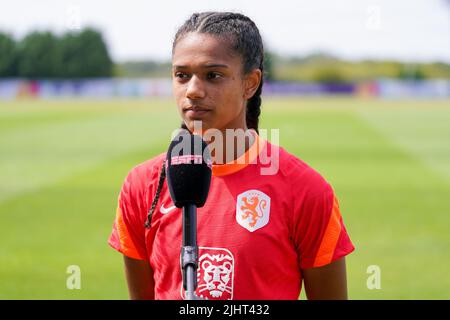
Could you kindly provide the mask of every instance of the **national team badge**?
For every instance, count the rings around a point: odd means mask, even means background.
[[[269,222],[270,210],[270,197],[263,192],[258,190],[249,190],[242,193],[237,197],[236,210],[236,219],[239,224],[243,227],[252,232],[265,226]]]
[[[197,273],[197,284],[196,295],[205,300],[233,300],[234,267],[234,258],[232,254],[229,250],[222,248],[199,247],[199,257]],[[183,299],[185,299],[183,287],[181,283],[181,294]]]

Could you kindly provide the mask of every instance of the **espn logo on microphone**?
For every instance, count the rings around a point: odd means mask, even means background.
[[[202,164],[203,155],[183,155],[181,156],[175,156],[171,157],[171,165],[189,164],[193,163],[194,164]],[[211,167],[212,163],[211,160],[207,160],[206,163],[209,166],[207,167]]]

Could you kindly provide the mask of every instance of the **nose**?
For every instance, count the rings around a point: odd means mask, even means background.
[[[220,277],[220,271],[216,270],[213,275],[213,279],[212,282],[221,282]]]
[[[195,75],[193,75],[189,81],[188,84],[186,92],[186,97],[190,99],[200,99],[204,98],[206,93],[205,90],[203,83],[201,79]]]

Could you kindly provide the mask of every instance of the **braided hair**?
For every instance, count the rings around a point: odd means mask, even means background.
[[[262,74],[264,74],[263,64],[264,62],[264,52],[262,39],[258,29],[254,22],[246,16],[238,13],[226,12],[205,12],[201,13],[194,13],[178,30],[173,41],[172,54],[173,54],[178,41],[188,34],[193,32],[210,34],[221,38],[230,44],[230,49],[241,56],[243,61],[243,74],[247,74],[256,69],[260,69]],[[263,83],[262,79],[254,95],[247,101],[246,108],[246,124],[249,129],[253,129],[258,132],[259,117],[261,112],[261,95]],[[161,193],[165,178],[165,159],[160,170],[160,176],[156,193],[149,211],[145,225],[146,229],[150,227],[152,216]],[[182,122],[181,127],[187,129],[186,125]]]

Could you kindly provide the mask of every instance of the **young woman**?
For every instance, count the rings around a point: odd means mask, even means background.
[[[263,44],[257,27],[249,18],[241,14],[225,12],[194,13],[179,29],[174,40],[172,54],[174,93],[184,127],[195,134],[195,121],[201,121],[202,127],[200,133],[217,130],[225,135],[228,129],[243,130],[247,133],[240,149],[225,142],[213,154],[212,181],[206,205],[197,211],[199,256],[197,295],[206,299],[298,299],[303,281],[308,299],[347,299],[345,256],[354,250],[343,223],[336,197],[331,186],[314,170],[295,156],[259,137],[258,128],[263,80]],[[131,299],[184,299],[180,266],[180,254],[182,229],[181,210],[173,206],[165,179],[164,163],[166,154],[164,153],[137,166],[130,171],[121,189],[116,218],[109,244],[124,255],[126,277]],[[268,159],[277,160],[276,170],[262,175]],[[223,164],[218,153],[225,159],[234,159]]]

